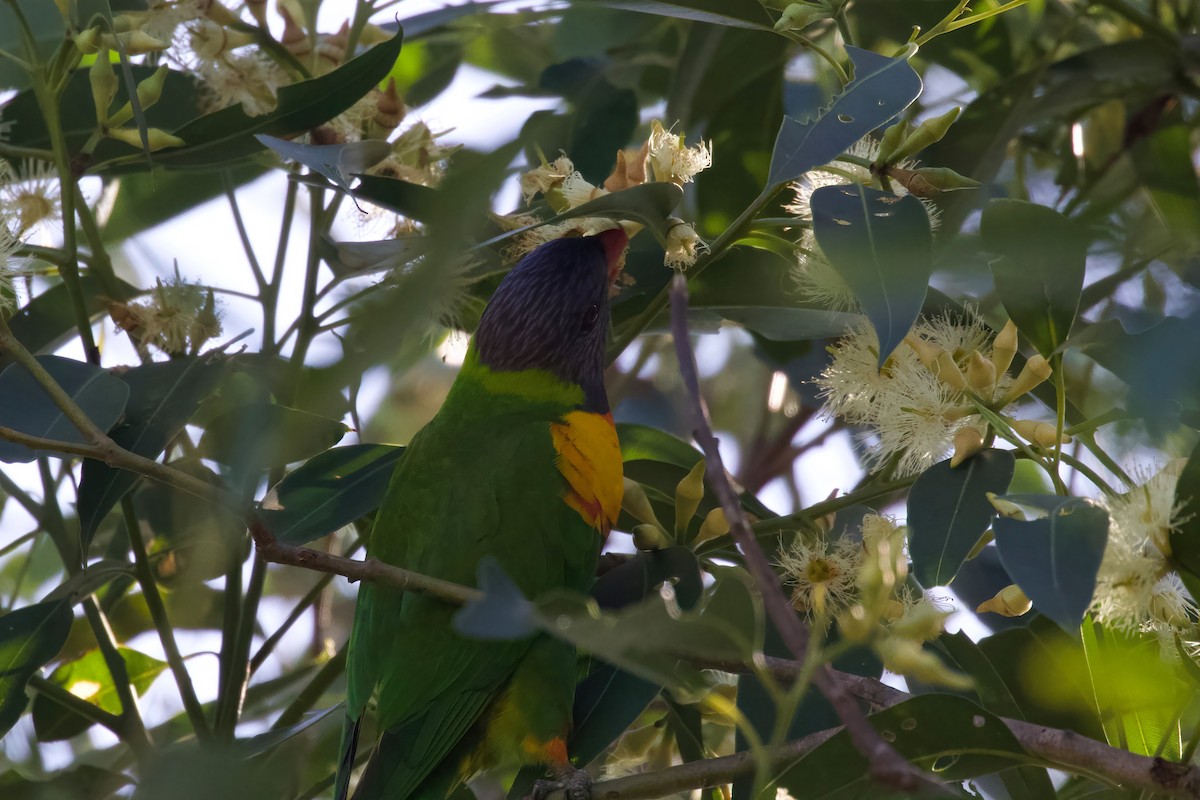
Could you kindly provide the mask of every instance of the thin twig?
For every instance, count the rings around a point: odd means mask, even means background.
[[[690,400],[693,420],[693,435],[706,457],[706,475],[729,521],[731,536],[741,550],[746,565],[757,586],[767,612],[789,650],[797,660],[804,660],[810,631],[797,616],[780,587],[779,579],[758,542],[725,470],[716,438],[712,432],[705,403],[700,392],[698,370],[691,346],[687,318],[688,295],[686,278],[680,274],[675,276],[670,290],[671,310],[671,329],[676,348],[682,380]],[[812,682],[835,710],[856,747],[867,760],[874,778],[882,783],[906,791],[930,787],[930,781],[878,735],[851,697],[832,678],[832,672],[827,664],[813,671]]]

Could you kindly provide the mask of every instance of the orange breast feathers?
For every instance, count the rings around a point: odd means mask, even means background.
[[[606,533],[615,523],[620,512],[623,495],[623,466],[618,439],[611,415],[580,411],[574,411],[567,414],[560,423],[550,424],[553,443],[558,456],[556,466],[569,484],[563,499],[589,524]]]

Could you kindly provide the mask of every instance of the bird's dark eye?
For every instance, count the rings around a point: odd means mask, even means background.
[[[600,311],[599,304],[593,303],[584,311],[581,321],[581,329],[586,332],[592,329],[598,323]]]

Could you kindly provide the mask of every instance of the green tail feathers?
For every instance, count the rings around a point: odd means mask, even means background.
[[[359,735],[362,723],[362,717],[354,719],[347,715],[344,721],[340,749],[341,756],[339,761],[335,778],[335,800],[347,800],[351,775],[353,770]]]

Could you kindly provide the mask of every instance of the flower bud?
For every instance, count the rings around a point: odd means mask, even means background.
[[[705,542],[729,534],[730,526],[723,509],[718,507],[711,510],[705,518],[692,544],[694,547]]]
[[[966,426],[955,433],[953,441],[954,449],[950,464],[951,468],[955,468],[974,455],[984,449],[984,439],[983,432],[976,426]]]
[[[651,524],[642,524],[635,527],[632,532],[634,545],[639,550],[657,550],[669,547],[671,543],[660,528]]]
[[[1026,520],[1026,515],[1023,509],[1016,504],[1002,498],[995,493],[991,492],[987,492],[985,496],[999,515],[1008,518],[1022,521]]]
[[[407,108],[397,90],[394,78],[389,78],[385,89],[380,92],[376,100],[376,112],[371,121],[370,130],[371,138],[388,139],[392,131],[396,129],[407,114]]]
[[[984,357],[975,349],[969,357],[967,372],[967,380],[972,389],[986,400],[991,399],[997,376],[995,365],[989,360]]]
[[[171,45],[140,30],[132,30],[127,32],[114,35],[110,34],[102,34],[100,38],[101,46],[118,51],[123,49],[126,54],[130,56],[144,55],[149,53],[160,52],[166,49]]]
[[[698,506],[704,495],[704,479],[706,463],[702,458],[677,485],[675,493],[675,528],[677,539],[685,534]]]
[[[926,600],[921,600],[907,608],[901,617],[889,627],[893,635],[914,641],[921,642],[931,641],[940,636],[944,629],[945,620],[950,616],[951,612],[941,610]]]
[[[191,30],[190,44],[192,49],[202,61],[212,61],[231,50],[251,44],[255,41],[255,37],[251,34],[245,32],[230,30],[208,19],[201,19]]]
[[[951,388],[960,391],[966,391],[968,387],[966,378],[950,353],[944,349],[940,350],[931,370],[942,382]]]
[[[109,52],[106,48],[97,53],[96,59],[89,70],[89,77],[95,110],[97,123],[101,126],[106,125],[108,118],[108,112],[116,93],[119,83],[109,57]]]
[[[292,10],[281,3],[278,7],[278,12],[284,21],[284,29],[279,40],[286,50],[299,59],[312,54],[312,43],[300,24],[296,20]]]
[[[1002,589],[994,596],[977,607],[976,613],[996,613],[1006,617],[1017,617],[1028,613],[1032,607],[1032,603],[1025,593],[1015,584],[1010,584]]]
[[[830,10],[820,5],[797,2],[789,5],[774,25],[775,31],[800,31],[820,20],[830,18]]]
[[[911,333],[905,336],[904,340],[916,353],[923,366],[932,372],[939,355],[946,351],[940,346]]]
[[[91,54],[96,53],[100,50],[102,36],[100,31],[95,28],[88,28],[73,36],[72,39],[77,49],[84,54]]]
[[[949,669],[939,658],[927,651],[919,643],[893,636],[888,636],[879,641],[875,647],[887,670],[925,682],[958,689],[968,689],[974,684],[969,677]]]
[[[924,121],[908,134],[893,154],[893,161],[915,154],[942,139],[961,112],[961,108],[955,107],[944,114]]]
[[[866,642],[870,639],[876,628],[875,621],[868,619],[866,611],[860,603],[855,605],[837,616],[837,622],[843,638],[849,642],[858,643]]]
[[[146,130],[148,147],[151,152],[170,147],[183,147],[186,143],[181,139],[157,128],[150,128]],[[130,145],[141,150],[143,144],[140,133],[137,129],[111,128],[106,131],[106,136]]]
[[[881,139],[876,164],[888,164],[895,160],[893,156],[897,148],[907,135],[909,125],[906,120],[899,120],[884,131]]]
[[[995,369],[997,380],[1003,377],[1007,372],[1014,358],[1018,348],[1018,341],[1017,328],[1010,318],[1005,324],[994,340],[991,355],[991,359]]]
[[[1011,428],[1020,436],[1033,444],[1043,448],[1052,448],[1062,444],[1070,443],[1072,438],[1064,433],[1060,439],[1055,424],[1040,421],[1026,420],[1010,421]]]
[[[1005,396],[997,405],[1001,408],[1011,403],[1048,379],[1052,373],[1052,369],[1046,359],[1039,354],[1029,358],[1024,367]]]
[[[662,527],[658,520],[642,484],[635,480],[628,478],[624,478],[624,492],[622,500],[622,509],[640,522],[653,525],[660,528]]]
[[[259,27],[265,30],[268,26],[267,15],[267,0],[246,0],[245,3],[247,9],[255,20]],[[220,4],[213,2],[214,6]]]

